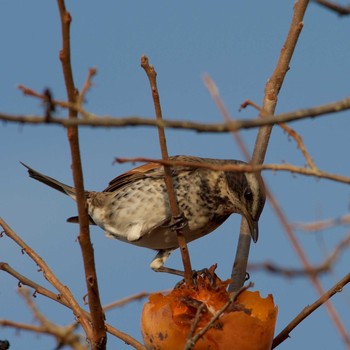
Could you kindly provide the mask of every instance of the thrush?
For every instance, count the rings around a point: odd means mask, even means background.
[[[171,226],[172,218],[164,177],[164,166],[157,163],[147,163],[123,174],[113,179],[105,190],[101,192],[89,191],[85,192],[90,223],[97,225],[102,228],[107,236],[138,246],[159,250],[150,265],[154,271],[163,271],[165,262],[178,245],[176,230]],[[186,241],[190,242],[210,233],[223,223],[231,214],[236,213],[243,215],[247,221],[251,236],[255,243],[258,239],[258,221],[265,202],[265,193],[263,181],[259,173],[254,173],[214,170],[196,165],[205,163],[216,166],[227,165],[242,165],[247,163],[237,160],[225,160],[187,156],[172,156],[169,160],[193,163],[194,166],[175,166],[171,168],[171,172],[176,196],[179,208],[188,225],[185,237]],[[37,171],[22,163],[28,170],[29,176],[63,193],[76,200],[75,189]],[[66,220],[70,222],[78,222],[78,217],[73,217]]]

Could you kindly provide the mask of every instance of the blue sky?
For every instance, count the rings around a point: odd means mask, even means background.
[[[252,118],[257,115],[251,108],[238,113],[239,105],[248,98],[261,105],[265,84],[274,67],[288,30],[294,1],[213,2],[209,1],[105,1],[98,4],[90,1],[66,1],[73,18],[71,30],[72,58],[75,82],[78,88],[82,86],[90,66],[99,71],[87,96],[86,109],[99,115],[153,117],[154,113],[148,81],[140,65],[140,55],[146,54],[158,72],[158,85],[165,118],[217,123],[222,119],[203,83],[202,76],[208,73],[218,86],[221,96],[234,118]],[[30,179],[19,160],[68,184],[72,183],[69,148],[65,130],[57,126],[35,126],[1,123],[0,215],[33,248],[40,254],[80,301],[85,293],[80,250],[76,240],[78,226],[66,223],[66,218],[76,214],[75,204],[68,198]],[[40,92],[48,86],[56,99],[65,99],[65,89],[58,55],[61,45],[59,16],[56,2],[39,0],[34,2],[3,0],[0,5],[0,24],[2,40],[1,71],[1,112],[16,114],[43,114],[40,101],[22,95],[16,85],[23,84]],[[349,18],[341,18],[311,3],[305,16],[304,27],[279,98],[277,112],[283,112],[339,100],[349,95],[350,55]],[[90,230],[94,246],[102,300],[104,304],[141,291],[155,291],[170,288],[178,281],[177,277],[154,273],[148,266],[155,253],[105,238],[100,228]],[[132,164],[112,165],[114,157],[160,157],[156,130],[151,128],[129,128],[116,129],[81,129],[80,138],[86,189],[101,190],[115,176],[131,168]],[[264,172],[264,177],[291,222],[311,221],[340,216],[349,212],[350,191],[347,185],[283,173]],[[349,176],[350,166],[346,155],[350,146],[349,111],[290,124],[303,138],[307,148],[317,165],[324,170]],[[307,278],[288,279],[255,270],[250,277],[262,295],[272,293],[280,309],[276,332],[280,330],[301,310],[318,297]],[[189,246],[193,267],[199,269],[217,262],[219,277],[228,278],[233,261],[241,217],[235,215],[215,232]],[[271,208],[267,204],[261,218],[259,243],[251,247],[251,262],[270,261],[285,267],[301,267],[300,263]],[[190,131],[167,130],[169,153],[221,158],[243,158],[229,134],[200,134]],[[286,350],[300,348],[337,349],[345,348],[323,306],[292,332],[291,338],[278,348]],[[320,264],[342,238],[348,234],[348,227],[339,227],[332,230],[315,233],[296,232],[311,263]],[[0,273],[0,318],[29,323],[34,319],[16,292],[17,282],[5,273]],[[304,167],[305,161],[293,141],[277,127],[273,130],[266,158],[267,163],[287,162]],[[37,282],[47,285],[37,268],[7,237],[0,239],[1,259]],[[143,302],[137,302],[107,313],[107,322],[140,339],[139,318]],[[25,349],[29,344],[37,349],[55,348],[51,338],[0,328],[0,339],[9,339],[13,349]],[[72,313],[39,295],[36,301],[47,317],[61,324],[72,322]],[[347,250],[338,260],[331,273],[321,277],[325,290],[349,272],[349,258]],[[350,295],[348,286],[333,301],[346,327],[350,329]],[[241,132],[248,147],[252,151],[257,130]],[[167,263],[170,267],[181,268],[179,253],[175,252]],[[125,345],[109,336],[109,348],[128,349]]]

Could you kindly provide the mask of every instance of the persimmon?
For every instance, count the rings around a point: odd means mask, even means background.
[[[167,296],[159,293],[152,294],[143,309],[141,323],[143,339],[148,350],[182,350],[190,337],[197,334],[211,321],[213,316],[229,301],[230,295],[227,291],[229,280],[221,281],[214,272],[215,266],[210,271],[211,275],[201,274],[196,279],[196,287],[190,287],[185,284],[175,288]],[[277,315],[277,306],[275,306],[271,294],[266,298],[261,298],[258,291],[252,292],[244,289],[230,305],[195,344],[193,350],[267,350],[271,349]]]

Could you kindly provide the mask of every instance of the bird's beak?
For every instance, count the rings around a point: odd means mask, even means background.
[[[250,225],[249,225],[251,237],[252,237],[254,243],[256,243],[258,240],[259,232],[258,225],[258,221],[253,221],[253,219]]]
[[[255,244],[257,242],[259,233],[258,225],[258,221],[253,220],[250,214],[249,213],[245,213],[244,217],[246,218],[249,228],[251,237]]]

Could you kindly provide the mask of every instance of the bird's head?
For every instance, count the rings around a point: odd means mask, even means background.
[[[260,173],[249,173],[229,172],[225,172],[227,184],[231,194],[230,198],[237,212],[241,214],[246,218],[250,231],[251,237],[255,243],[258,239],[258,222],[266,200],[266,195],[264,183]],[[245,164],[244,162],[240,162],[241,164]]]

